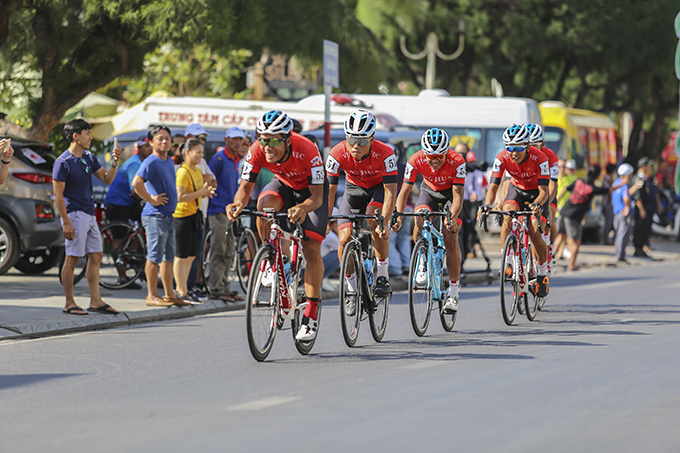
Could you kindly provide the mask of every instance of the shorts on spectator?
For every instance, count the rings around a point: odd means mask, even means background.
[[[173,262],[175,255],[175,229],[173,223],[173,218],[161,214],[157,214],[153,216],[142,216],[142,223],[146,231],[147,245],[147,260],[155,264],[159,264],[164,261]]]
[[[72,211],[67,214],[75,230],[75,235],[73,240],[65,239],[65,254],[68,256],[81,257],[91,253],[100,253],[103,251],[101,237],[97,223],[96,216],[80,211]],[[62,228],[63,226],[63,218],[62,220]]]
[[[555,222],[557,222],[558,234],[566,234],[569,239],[576,240],[582,240],[582,232],[583,228],[580,220],[576,220],[560,215]]]
[[[195,257],[197,249],[196,218],[197,214],[192,215],[180,218],[173,218],[176,238],[175,243],[176,257],[181,258]]]

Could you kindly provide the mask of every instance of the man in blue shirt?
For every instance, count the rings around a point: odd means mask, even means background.
[[[172,266],[174,258],[175,234],[173,223],[173,216],[177,203],[177,192],[175,182],[174,161],[167,156],[171,146],[171,133],[168,127],[160,125],[152,127],[147,134],[153,150],[152,154],[143,161],[133,180],[132,185],[135,191],[143,200],[147,202],[142,212],[142,223],[146,231],[147,243],[147,257],[145,271],[147,280],[148,294],[146,298],[146,305],[155,306],[186,305],[183,301],[175,296],[172,285],[173,281]],[[158,293],[157,286],[159,267],[165,295],[162,299]]]
[[[151,146],[148,138],[141,136],[136,143],[136,153],[122,164],[109,188],[104,202],[106,207],[106,218],[108,222],[119,221],[125,222],[132,220],[137,222],[141,221],[140,215],[142,208],[132,186],[132,181],[141,164],[151,153]],[[125,283],[129,280],[124,266],[117,266],[119,277],[119,284]],[[124,238],[126,230],[117,231],[112,228],[114,246]],[[132,289],[141,289],[141,285],[135,282],[126,287]]]
[[[614,242],[615,248],[615,256],[618,262],[629,263],[626,259],[625,250],[630,238],[631,228],[630,214],[631,198],[628,191],[630,182],[634,171],[631,165],[625,163],[620,165],[617,171],[619,178],[613,183],[612,187],[620,186],[614,190],[611,195],[611,200],[614,217],[613,224],[615,232],[615,238]]]
[[[226,231],[228,221],[225,210],[227,205],[233,202],[234,196],[238,188],[239,173],[238,164],[240,159],[239,152],[242,148],[245,137],[243,130],[237,127],[232,127],[225,132],[225,147],[211,158],[209,165],[217,181],[217,193],[210,201],[208,209],[208,221],[211,233],[210,275],[208,285],[211,297],[230,302],[243,299],[238,293],[230,291],[229,273],[233,260],[235,239],[232,231]]]
[[[123,148],[113,149],[113,165],[109,171],[105,170],[94,155],[88,150],[92,141],[91,125],[82,119],[76,119],[67,123],[64,128],[64,134],[70,143],[69,147],[55,162],[53,168],[53,181],[55,204],[62,220],[66,259],[61,273],[66,302],[63,312],[72,315],[85,315],[89,314],[75,303],[73,291],[74,270],[80,258],[87,254],[89,259],[87,265],[86,274],[90,291],[90,303],[87,311],[108,314],[119,314],[114,308],[102,301],[99,289],[99,268],[103,255],[103,250],[92,197],[92,176],[94,175],[107,185],[111,184],[116,174],[119,159],[123,153]]]

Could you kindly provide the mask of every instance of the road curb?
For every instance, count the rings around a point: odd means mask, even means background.
[[[0,326],[0,340],[35,338],[106,329],[130,326],[138,324],[179,319],[221,312],[241,310],[245,308],[245,302],[230,303],[211,300],[199,305],[183,307],[174,306],[166,308],[143,310],[139,311],[121,312],[117,315],[95,314],[91,313],[87,316],[77,317],[55,321],[34,322]]]

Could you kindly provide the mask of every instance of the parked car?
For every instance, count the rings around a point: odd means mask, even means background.
[[[63,254],[64,246],[61,223],[55,208],[51,174],[55,157],[50,144],[13,137],[0,137],[11,138],[14,152],[10,165],[9,174],[5,183],[0,186],[0,274],[4,274],[13,266],[24,273],[35,274],[44,272],[57,264]]]

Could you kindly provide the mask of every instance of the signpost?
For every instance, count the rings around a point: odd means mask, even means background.
[[[325,39],[323,42],[324,49],[323,60],[323,75],[325,100],[324,147],[324,155],[327,156],[330,150],[331,138],[330,131],[331,127],[330,114],[330,107],[332,88],[339,88],[339,72],[338,68],[339,58],[339,47],[337,43]]]

